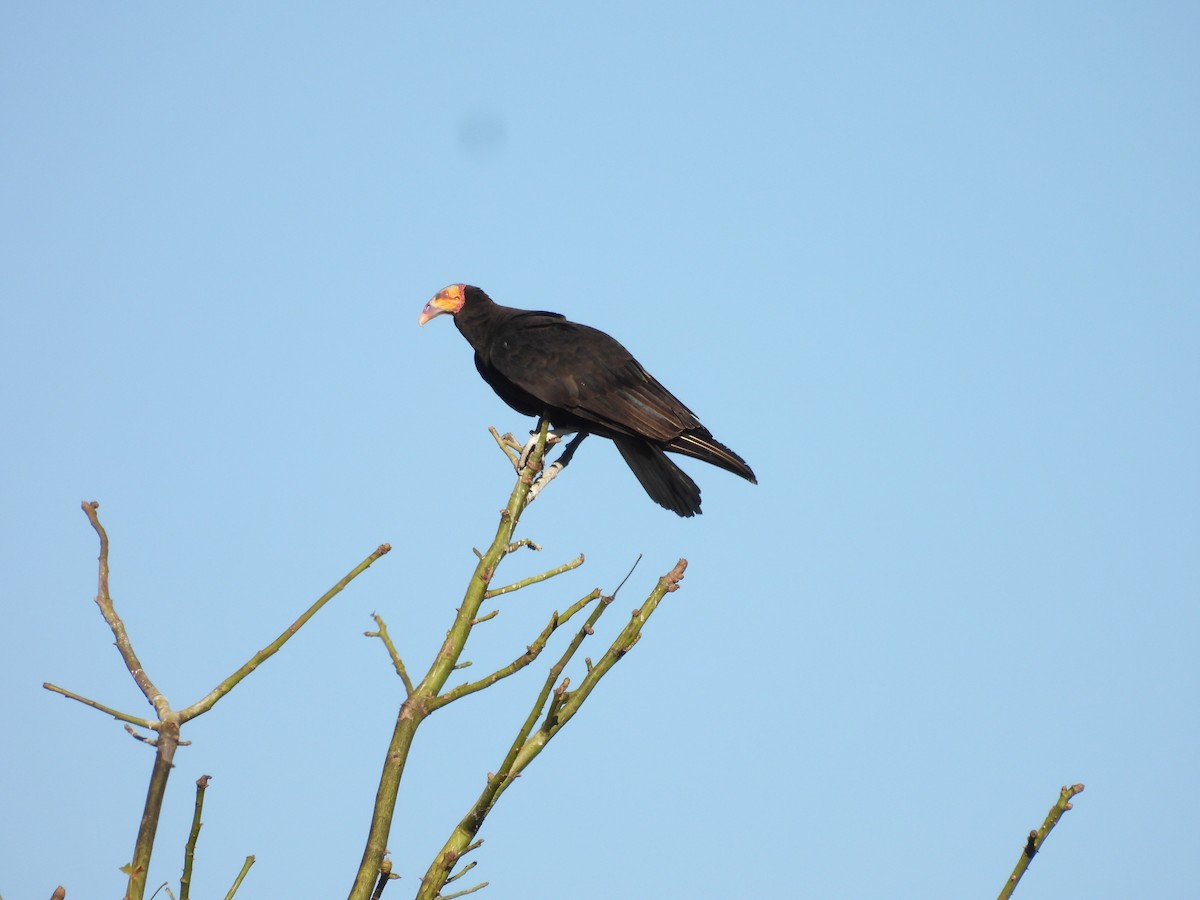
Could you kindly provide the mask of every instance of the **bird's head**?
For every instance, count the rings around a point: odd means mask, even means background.
[[[460,283],[448,286],[439,292],[426,303],[418,319],[418,324],[423,326],[427,322],[433,318],[444,313],[455,314],[462,308],[466,300],[467,285]]]

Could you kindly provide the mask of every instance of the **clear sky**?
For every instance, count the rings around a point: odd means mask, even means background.
[[[136,714],[148,714],[94,605],[96,542],[78,503],[97,499],[112,540],[112,591],[147,668],[177,708],[196,701],[383,540],[396,547],[213,712],[186,727],[149,881],[177,883],[196,777],[211,773],[194,892],[222,897],[246,853],[259,859],[239,897],[340,897],[349,890],[401,690],[380,645],[361,636],[379,611],[414,671],[429,663],[513,481],[485,428],[528,429],[480,380],[450,319],[416,326],[421,305],[446,283],[471,281],[509,305],[555,310],[614,334],[757,470],[759,485],[686,461],[704,491],[704,516],[683,521],[651,504],[607,441],[591,440],[520,525],[545,551],[512,558],[503,583],[587,554],[583,569],[504,602],[467,651],[479,671],[520,653],[554,608],[619,581],[639,553],[644,557],[591,653],[681,555],[692,565],[635,648],[495,811],[475,871],[494,897],[993,897],[1063,784],[1088,785],[1021,883],[1020,898],[1189,896],[1197,881],[1200,433],[1200,14],[1192,3],[842,4],[108,4],[10,4],[0,33],[2,353],[3,752],[0,776],[0,895],[7,899],[120,896],[152,756],[110,719],[41,690],[48,680]],[[546,670],[543,666],[436,715],[419,734],[390,844],[404,897],[496,765]]]

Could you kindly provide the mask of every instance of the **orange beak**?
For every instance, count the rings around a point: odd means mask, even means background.
[[[448,286],[433,297],[424,307],[418,319],[418,324],[422,326],[435,317],[444,313],[455,314],[461,309],[465,301],[465,285],[460,283]]]

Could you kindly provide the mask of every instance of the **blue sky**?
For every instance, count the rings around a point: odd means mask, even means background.
[[[383,540],[396,547],[223,703],[184,731],[150,880],[177,882],[196,777],[212,774],[194,890],[222,896],[247,853],[259,858],[240,896],[328,897],[348,892],[401,689],[380,646],[361,637],[379,611],[414,671],[428,664],[513,481],[485,428],[528,428],[480,382],[449,319],[416,328],[422,303],[448,282],[476,282],[504,304],[555,310],[613,333],[756,469],[759,486],[685,462],[704,490],[704,516],[682,521],[650,503],[607,442],[591,440],[520,525],[545,551],[511,559],[504,583],[586,553],[582,570],[507,600],[467,651],[479,670],[513,658],[558,609],[597,586],[609,590],[645,554],[594,649],[680,555],[692,566],[630,654],[489,818],[476,872],[494,897],[992,897],[1064,783],[1087,784],[1017,892],[1022,898],[1183,896],[1194,889],[1197,723],[1200,187],[1195,7],[1174,3],[754,5],[616,3],[582,10],[565,4],[255,4],[249,9],[58,3],[9,8],[0,38],[3,188],[3,551],[7,576],[0,896],[117,896],[139,816],[152,754],[101,715],[41,690],[49,680],[139,715],[146,710],[94,606],[96,541],[77,505],[97,499],[112,540],[112,590],[146,667],[178,708],[197,700]],[[541,667],[431,718],[412,755],[391,845],[404,896],[499,761],[545,671]]]

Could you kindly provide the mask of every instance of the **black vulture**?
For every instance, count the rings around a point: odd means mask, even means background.
[[[475,364],[481,376],[510,407],[525,415],[548,419],[556,433],[575,431],[610,438],[650,497],[658,504],[686,518],[701,512],[699,486],[663,452],[679,453],[707,462],[757,484],[753,471],[740,456],[714,438],[692,411],[650,375],[622,345],[602,331],[569,321],[559,313],[522,310],[498,305],[479,287],[457,283],[442,290],[426,304],[418,320],[421,325],[444,312],[453,315],[456,326],[475,351]]]

